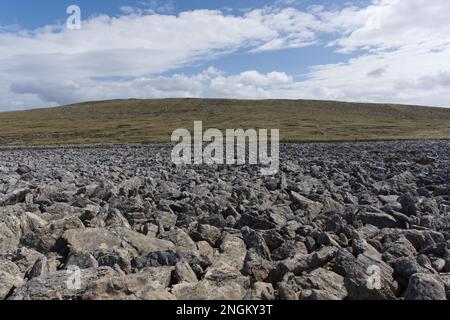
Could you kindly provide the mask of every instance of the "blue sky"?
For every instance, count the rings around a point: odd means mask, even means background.
[[[0,90],[0,111],[59,105],[81,101],[117,98],[208,97],[265,99],[269,98],[314,99],[417,104],[450,106],[450,69],[447,62],[449,55],[449,0],[366,0],[344,1],[296,0],[265,1],[261,0],[232,1],[90,0],[77,1],[71,0],[1,0],[0,5]],[[79,31],[65,28],[67,6],[76,4],[81,8],[82,27]]]
[[[256,8],[272,5],[278,1],[259,0],[200,0],[160,1],[124,0],[38,0],[39,6],[35,6],[37,1],[31,0],[2,0],[0,3],[0,25],[19,25],[24,28],[32,29],[43,25],[59,21],[65,20],[65,10],[68,6],[73,4],[78,5],[83,9],[83,13],[87,16],[96,15],[100,13],[111,15],[121,15],[120,7],[129,6],[143,8],[149,7],[162,8],[166,5],[171,8],[170,13],[176,14],[184,11],[202,9],[220,10],[225,9],[232,9],[234,14],[239,14],[246,10]],[[348,0],[323,1],[313,0],[303,0],[301,1],[279,1],[280,5],[303,9],[313,5],[325,5],[333,7],[340,7],[347,3],[352,3],[356,5],[363,5],[371,2],[367,0],[346,1]],[[167,14],[168,11],[161,10]]]

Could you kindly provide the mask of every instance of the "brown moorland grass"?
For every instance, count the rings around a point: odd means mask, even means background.
[[[281,141],[286,142],[398,140],[421,139],[450,139],[450,108],[439,108],[385,104],[369,104],[326,101],[292,100],[237,100],[215,99],[175,99],[143,100],[131,99],[80,103],[61,107],[0,113],[0,145],[21,145],[113,143],[135,143],[168,142],[173,130],[177,128],[192,129],[194,120],[202,120],[204,128],[240,128],[244,129],[255,128],[280,128]]]

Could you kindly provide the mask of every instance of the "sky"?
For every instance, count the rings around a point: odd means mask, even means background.
[[[0,111],[17,110],[62,105],[84,101],[111,99],[187,97],[259,99],[309,99],[423,105],[450,107],[450,0],[355,0],[351,1],[291,0],[264,1],[260,0],[192,0],[188,1],[162,0],[1,0],[0,5]],[[66,10],[71,4],[80,7],[81,28],[69,28],[66,21],[73,15]]]

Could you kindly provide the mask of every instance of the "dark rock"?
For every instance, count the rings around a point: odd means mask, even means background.
[[[200,241],[207,241],[212,247],[216,247],[216,242],[220,239],[221,235],[221,233],[220,229],[216,228],[216,227],[204,224],[199,224],[194,232],[190,233],[193,240],[197,242]]]
[[[418,214],[417,213],[417,209],[416,204],[414,199],[411,195],[407,194],[404,194],[399,197],[398,202],[401,204],[403,213],[409,216]]]
[[[342,248],[338,253],[334,265],[335,272],[343,276],[345,285],[348,295],[348,299],[355,300],[375,300],[396,299],[397,290],[398,290],[397,284],[392,277],[393,273],[393,269],[383,262],[372,259],[360,254],[356,259],[352,254]]]
[[[126,273],[130,272],[131,268],[131,264],[130,257],[127,251],[123,249],[111,248],[113,249],[98,249],[93,252],[93,255],[97,262],[99,266],[106,266],[113,267],[117,266]]]
[[[291,258],[278,262],[272,270],[270,274],[270,279],[272,283],[277,283],[283,278],[285,274],[289,273],[293,273],[295,275],[299,275],[303,272],[311,271],[317,268],[325,266],[329,262],[334,259],[338,251],[338,249],[334,247],[324,247],[316,252],[306,255],[298,254]]]
[[[273,266],[272,262],[261,257],[258,253],[253,250],[248,250],[243,266],[242,273],[251,277],[254,282],[262,282],[266,281]]]
[[[97,268],[99,265],[97,261],[90,253],[84,252],[79,252],[74,251],[70,252],[66,260],[64,268],[67,269],[73,266],[76,266],[82,269]]]
[[[379,228],[394,228],[401,227],[401,224],[392,216],[388,214],[376,212],[363,212],[358,215],[358,216],[361,221],[365,224],[369,224],[375,226]]]
[[[170,251],[160,251],[156,252],[152,252],[146,255],[137,257],[132,260],[131,264],[133,268],[141,269],[147,267],[171,266],[175,266],[182,258],[181,254]]]
[[[417,273],[411,276],[407,289],[404,296],[406,300],[446,300],[446,293],[444,284],[438,275],[435,275],[423,273]]]
[[[271,254],[269,249],[264,239],[265,238],[255,231],[251,230],[246,230],[242,233],[244,233],[244,240],[246,244],[248,249],[252,249],[262,257],[267,260],[271,260]]]

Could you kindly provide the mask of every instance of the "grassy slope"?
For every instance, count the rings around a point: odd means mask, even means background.
[[[137,100],[133,99],[82,103],[63,107],[14,112],[0,113],[0,144],[49,144],[72,143],[155,142],[169,141],[172,131],[177,128],[193,128],[193,120],[203,120],[204,128],[213,127],[221,129],[230,128],[279,128],[282,141],[335,141],[413,139],[450,139],[450,109],[378,104],[365,104],[317,101],[269,100],[262,101],[240,100],[171,99],[163,100]]]

